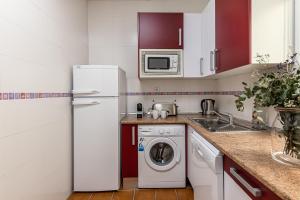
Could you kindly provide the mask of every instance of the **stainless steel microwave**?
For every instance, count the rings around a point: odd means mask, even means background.
[[[181,77],[183,76],[182,55],[182,50],[180,49],[142,49],[141,48],[139,58],[140,56],[140,77],[143,78],[153,78],[166,77],[164,78],[173,77]]]

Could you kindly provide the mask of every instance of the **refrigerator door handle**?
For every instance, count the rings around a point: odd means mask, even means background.
[[[72,94],[76,95],[85,94],[99,94],[100,92],[101,91],[95,90],[79,90],[75,91],[77,90],[72,90]]]
[[[101,103],[98,101],[72,101],[72,105],[75,105],[73,106],[78,105],[97,105]]]

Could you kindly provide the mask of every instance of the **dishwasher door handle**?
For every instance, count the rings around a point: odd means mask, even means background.
[[[262,190],[260,188],[256,188],[252,186],[239,174],[238,174],[237,170],[234,167],[230,167],[230,172],[239,182],[241,184],[255,197],[261,197],[262,195]]]

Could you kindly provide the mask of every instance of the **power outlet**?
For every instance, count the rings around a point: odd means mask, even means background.
[[[154,92],[160,92],[160,88],[157,86],[155,87],[154,88]]]

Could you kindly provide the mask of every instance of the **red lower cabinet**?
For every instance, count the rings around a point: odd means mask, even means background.
[[[226,156],[224,156],[224,200],[282,200],[279,197],[265,186],[254,177],[242,168],[236,163],[232,160]]]
[[[138,142],[137,125],[135,124],[123,124],[121,129],[122,133],[121,138],[121,144],[122,166],[122,176],[123,178],[128,177],[137,177],[138,175],[138,149],[137,151],[138,146]]]

